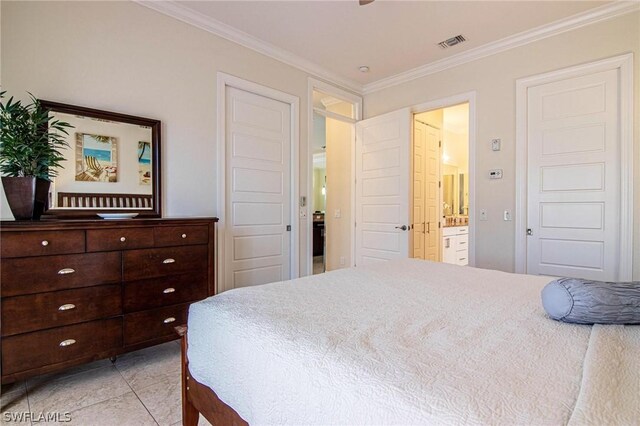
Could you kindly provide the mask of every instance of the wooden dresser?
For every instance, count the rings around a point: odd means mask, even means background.
[[[185,323],[189,304],[215,294],[215,218],[200,219],[164,219],[4,222],[0,224],[0,243],[1,351],[2,383],[8,383],[38,374],[46,373],[93,360],[110,357],[177,338],[172,327]]]

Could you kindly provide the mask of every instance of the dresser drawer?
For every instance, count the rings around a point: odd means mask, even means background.
[[[460,235],[464,234],[468,234],[468,226],[459,226],[454,228],[456,233],[456,234]]]
[[[66,325],[115,316],[121,314],[121,288],[119,284],[43,293],[31,295],[2,298],[2,336],[6,336]]]
[[[161,247],[183,245],[202,244],[206,244],[208,241],[209,227],[204,225],[185,225],[187,226],[155,227],[154,230],[155,247]]]
[[[468,250],[468,234],[463,234],[465,235],[458,235],[456,238],[456,250],[459,251],[464,250]]]
[[[459,265],[464,266],[468,265],[468,256],[467,252],[457,252],[456,255],[456,264]]]
[[[85,231],[81,230],[73,231],[4,232],[1,235],[0,248],[1,258],[54,255],[61,254],[81,253],[85,251]]]
[[[162,276],[180,274],[188,272],[197,272],[206,271],[208,266],[208,247],[204,245],[197,246],[189,246],[125,251],[123,255],[123,263],[124,279],[127,281],[143,279]]]
[[[150,340],[175,335],[174,327],[182,324],[186,324],[189,304],[181,304],[147,311],[134,313],[125,315],[124,320],[124,338],[125,346],[129,346]]]
[[[121,347],[122,343],[122,318],[116,318],[105,320],[95,321],[13,336],[2,339],[2,369],[3,375],[7,375],[44,366],[82,358]]]
[[[119,229],[111,229],[87,230],[87,252],[122,250],[125,249],[133,249],[149,247],[153,247],[154,243],[154,237],[152,228],[123,228]]]
[[[1,293],[2,297],[92,286],[119,282],[121,275],[121,254],[117,252],[100,253],[9,259],[3,260],[0,274],[1,280]]]
[[[132,312],[189,302],[200,300],[206,298],[208,285],[207,280],[207,273],[203,273],[176,275],[161,279],[155,279],[127,282],[124,286],[124,292],[123,303],[125,312]]]
[[[452,227],[448,226],[450,227],[443,227],[442,230],[442,236],[445,237],[454,237],[456,234],[456,228]]]

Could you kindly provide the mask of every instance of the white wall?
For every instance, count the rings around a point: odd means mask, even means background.
[[[214,216],[219,210],[216,200],[216,72],[222,71],[299,97],[301,105],[307,105],[307,73],[132,2],[5,2],[1,3],[1,63],[2,89],[25,100],[29,90],[39,98],[158,119],[162,121],[162,157],[163,211],[165,216]],[[308,162],[307,143],[307,109],[302,106],[300,116],[300,181],[301,195],[306,195]],[[10,220],[11,215],[2,192],[1,217]],[[300,232],[300,247],[307,247],[306,232]],[[306,265],[306,254],[301,252],[301,265]]]
[[[442,133],[443,151],[443,158],[447,158],[443,163],[458,167],[461,169],[461,173],[466,173],[468,170],[469,161],[468,160],[468,135],[465,133],[454,132],[445,128]]]
[[[416,114],[415,117],[416,119],[435,127],[438,129],[442,130],[444,126],[444,111],[443,107],[438,109],[424,112]]]
[[[352,217],[351,206],[352,196],[351,192],[352,146],[352,124],[331,118],[326,118],[327,132],[326,164],[327,188],[325,221],[326,239],[326,270],[328,271],[351,265]],[[341,211],[339,217],[335,217],[337,210]],[[345,263],[339,262],[342,257]]]
[[[313,115],[313,139],[312,143],[313,149],[313,153],[324,153],[324,149],[323,146],[326,146],[326,120],[324,116],[314,112]]]
[[[447,156],[449,160],[444,163],[459,167],[461,173],[468,173],[469,163],[469,104],[467,103],[454,107],[443,108],[442,128],[443,155]]]
[[[481,267],[511,271],[515,269],[514,242],[515,236],[514,223],[502,221],[502,210],[507,209],[515,210],[515,81],[520,78],[630,52],[634,52],[634,127],[634,280],[640,280],[640,136],[639,132],[640,96],[639,66],[640,62],[640,13],[636,12],[610,20],[601,22],[549,38],[370,94],[364,96],[365,118],[376,116],[393,110],[476,90],[477,98],[476,200],[476,217],[479,209],[487,209],[488,221],[476,221],[476,264]],[[493,168],[504,168],[504,179],[489,181],[488,170]],[[502,138],[502,151],[491,152],[490,143],[491,138]]]

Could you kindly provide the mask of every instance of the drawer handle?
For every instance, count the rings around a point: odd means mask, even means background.
[[[46,247],[47,245],[48,247],[49,243],[47,240],[43,240],[41,243],[41,245]]]
[[[126,237],[122,236],[121,238],[120,236],[120,242],[124,242],[126,241]]]
[[[169,323],[175,322],[176,319],[173,317],[169,317],[163,320],[165,321],[162,321],[166,324],[170,324]]]
[[[162,291],[164,292],[162,293],[167,294],[175,292],[175,288],[170,288],[172,287],[168,288],[167,288]]]
[[[168,264],[175,263],[175,259],[171,258],[168,258],[164,260],[163,261],[164,264]]]
[[[63,304],[57,309],[60,311],[65,311],[74,309],[77,307],[73,304]]]
[[[60,348],[61,347],[65,347],[70,346],[76,343],[76,340],[74,339],[68,339],[59,343]]]
[[[76,271],[72,268],[64,268],[58,271],[59,276],[60,275],[63,275],[75,273]]]
[[[460,261],[462,261],[466,260],[466,258],[459,258]]]
[[[460,241],[459,244],[462,245],[468,243],[465,241]]]
[[[184,234],[184,232],[181,236],[181,238],[186,239],[187,238],[187,234]]]

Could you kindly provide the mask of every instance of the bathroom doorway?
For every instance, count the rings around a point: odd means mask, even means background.
[[[410,257],[434,261],[465,265],[469,263],[469,139],[470,127],[469,102],[414,114],[413,126],[411,207],[412,219],[410,238]]]
[[[312,273],[316,274],[345,267],[351,266],[353,245],[353,154],[355,138],[354,126],[360,105],[353,101],[322,90],[314,89],[312,93],[313,101],[313,131],[311,144],[313,169],[312,180],[312,192],[310,197],[311,215],[311,235]]]

